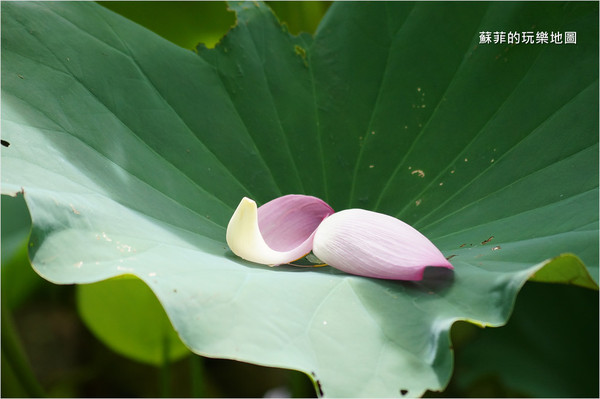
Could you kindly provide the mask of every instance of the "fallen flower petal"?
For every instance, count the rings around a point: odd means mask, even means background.
[[[334,214],[333,209],[323,201],[315,197],[300,195],[287,195],[271,201],[259,208],[251,199],[243,198],[230,220],[227,230],[227,243],[235,254],[249,261],[273,266],[291,262],[305,256],[312,250],[315,256],[330,266],[351,274],[382,279],[421,280],[426,266],[454,268],[433,243],[411,226],[391,216],[360,209],[349,209]]]
[[[273,266],[291,262],[304,256],[311,251],[313,238],[315,231],[324,218],[334,213],[333,209],[323,201],[315,197],[300,195],[286,195],[273,200],[257,209],[256,203],[251,199],[244,197],[234,213],[227,227],[226,240],[231,250],[237,255],[249,261]]]
[[[317,229],[313,242],[313,253],[324,262],[338,269],[351,274],[384,279],[413,280],[421,280],[426,266],[437,266],[452,269],[453,267],[433,243],[411,226],[393,217],[379,213],[360,209],[350,209],[335,213],[323,221]]]

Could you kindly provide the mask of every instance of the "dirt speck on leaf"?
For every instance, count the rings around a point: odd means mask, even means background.
[[[419,170],[415,170],[410,173],[413,175],[417,174],[419,177],[424,178],[425,176],[425,174],[423,170],[417,169]]]
[[[304,66],[307,68],[309,66],[307,61],[306,50],[302,47],[298,45],[295,45],[294,48],[295,53],[302,58]]]
[[[488,243],[493,239],[494,239],[494,236],[490,236],[489,238],[481,242],[482,245],[484,245]]]

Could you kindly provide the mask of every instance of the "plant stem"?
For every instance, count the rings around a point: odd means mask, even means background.
[[[206,397],[205,385],[204,362],[202,357],[198,355],[192,353],[190,356],[191,397]]]
[[[161,397],[166,398],[171,397],[171,364],[169,356],[170,348],[168,335],[166,333],[163,338],[163,343],[162,347],[163,351],[163,359],[162,364],[160,368],[160,376],[159,380],[160,388],[160,393]]]
[[[44,397],[46,396],[41,386],[34,375],[30,365],[23,349],[11,315],[11,312],[7,305],[5,300],[2,300],[1,313],[1,326],[2,354],[3,360],[9,364],[16,378],[29,397]]]

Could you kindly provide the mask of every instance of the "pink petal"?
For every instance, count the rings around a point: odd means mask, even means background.
[[[316,229],[324,218],[333,213],[331,207],[321,200],[315,197],[300,195],[288,195],[276,199],[258,208],[253,200],[243,197],[228,223],[226,234],[226,240],[231,250],[240,257],[249,261],[273,266],[291,262],[306,255],[311,251],[313,238]]]
[[[384,279],[411,280],[421,280],[426,266],[437,266],[453,269],[453,267],[433,243],[411,226],[393,217],[379,213],[360,209],[349,209],[331,215],[321,223],[314,236],[313,245],[313,253],[324,262],[336,268],[351,274]]]
[[[328,216],[334,213],[333,209],[326,203],[319,198],[303,195],[287,195],[275,199],[258,208],[258,223],[261,234],[269,247],[276,251],[286,252],[301,247],[302,256],[310,252],[312,247],[312,241],[315,231],[321,222]],[[297,260],[297,258],[288,260],[290,261]]]

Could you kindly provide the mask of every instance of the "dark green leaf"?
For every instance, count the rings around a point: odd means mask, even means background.
[[[598,319],[594,313],[598,314],[598,297],[596,292],[565,286],[550,286],[543,284],[527,284],[520,294],[514,313],[506,326],[498,329],[485,330],[457,356],[457,383],[465,389],[493,376],[498,376],[505,385],[522,394],[534,397],[598,397]]]

